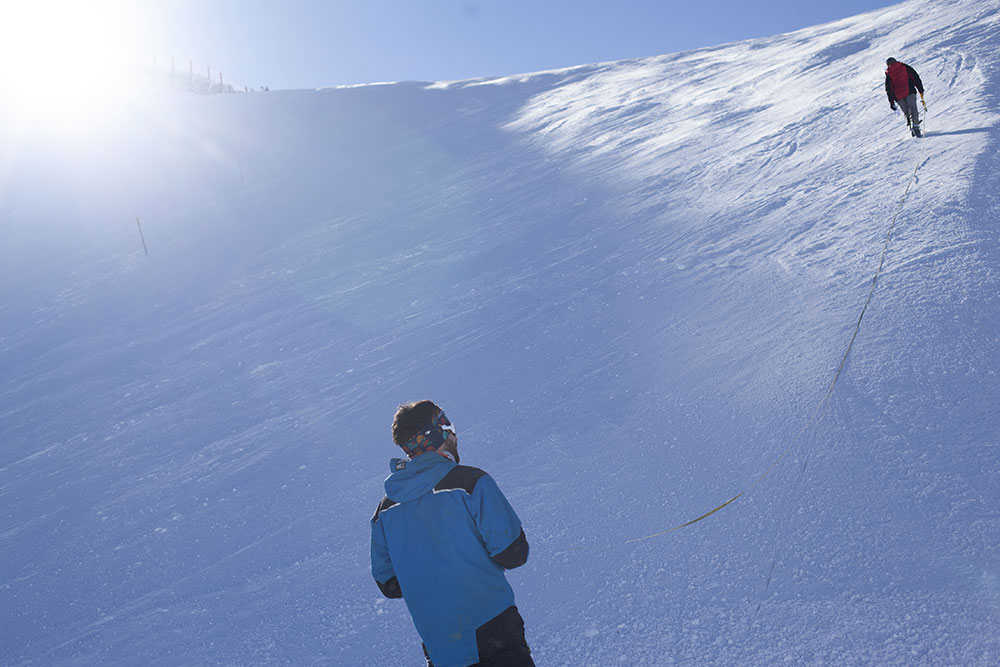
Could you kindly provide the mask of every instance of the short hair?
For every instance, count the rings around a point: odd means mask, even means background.
[[[423,400],[399,405],[392,424],[392,436],[394,443],[401,446],[411,438],[425,428],[430,425],[439,408],[436,404],[429,400]]]

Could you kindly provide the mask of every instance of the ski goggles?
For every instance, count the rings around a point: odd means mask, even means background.
[[[429,451],[435,451],[445,443],[450,435],[456,435],[455,429],[442,410],[438,411],[427,428],[419,432],[403,443],[402,447],[408,454],[411,459]]]

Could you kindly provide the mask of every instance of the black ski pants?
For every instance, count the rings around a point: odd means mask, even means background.
[[[512,606],[476,630],[479,649],[479,661],[470,667],[535,667],[525,637],[523,620],[515,606]],[[424,651],[428,667],[434,666],[424,647]]]

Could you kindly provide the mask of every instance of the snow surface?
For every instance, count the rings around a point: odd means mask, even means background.
[[[222,96],[152,96],[89,128],[35,129],[6,117],[0,133],[0,662],[6,665],[422,665],[419,642],[402,602],[382,599],[368,572],[369,523],[394,449],[388,427],[398,402],[430,397],[444,406],[458,428],[463,462],[489,470],[521,515],[533,549],[529,563],[510,575],[538,665],[997,664],[1000,660],[1000,382],[1000,253],[997,224],[1000,207],[1000,1],[945,0],[904,4],[799,32],[683,53],[499,79]],[[915,65],[927,87],[926,139],[912,140],[883,97],[882,72],[888,54]],[[829,402],[823,402],[865,303],[894,217],[896,222],[873,298]],[[734,503],[692,526],[648,538],[703,514],[743,491]]]

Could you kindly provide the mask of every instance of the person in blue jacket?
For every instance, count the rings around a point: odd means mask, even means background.
[[[408,456],[390,460],[391,475],[384,481],[385,495],[371,520],[371,572],[380,590],[387,598],[403,598],[421,639],[429,667],[462,667],[473,665],[501,667],[533,667],[522,619],[514,603],[514,596],[504,570],[519,567],[527,561],[529,548],[520,520],[492,478],[480,469],[459,465],[456,431],[439,406],[428,400],[401,405],[396,412],[392,427],[392,438]]]

